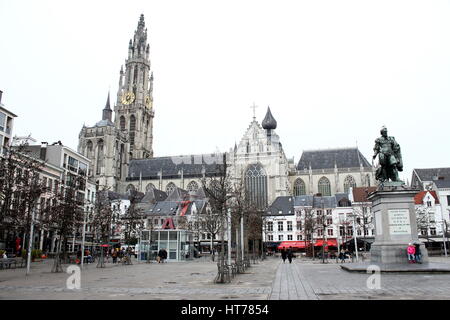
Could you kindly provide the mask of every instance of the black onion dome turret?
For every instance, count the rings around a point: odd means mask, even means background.
[[[262,122],[262,127],[266,130],[272,130],[276,129],[277,125],[277,122],[271,113],[270,108],[271,107],[268,107],[266,115]]]

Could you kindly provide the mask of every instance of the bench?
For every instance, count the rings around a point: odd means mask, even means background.
[[[4,258],[0,259],[0,269],[11,269],[12,265],[14,265],[14,270],[17,266],[17,260],[14,258]],[[22,258],[19,259],[23,260]]]

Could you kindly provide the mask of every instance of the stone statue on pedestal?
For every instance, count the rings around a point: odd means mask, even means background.
[[[380,132],[382,136],[375,140],[374,153],[373,158],[374,160],[378,154],[380,167],[376,171],[375,178],[382,183],[387,182],[390,180],[394,182],[401,182],[398,176],[398,172],[403,170],[403,166],[401,153],[400,146],[395,140],[395,138],[387,135],[387,128],[383,126]]]

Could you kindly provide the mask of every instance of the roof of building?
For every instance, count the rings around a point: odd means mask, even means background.
[[[292,196],[279,196],[281,197],[277,197],[267,210],[267,214],[270,215],[293,215],[295,214],[294,209],[294,197]]]
[[[356,202],[368,202],[367,196],[371,193],[375,191],[376,191],[377,187],[354,187],[352,191],[353,193],[353,201]]]
[[[437,204],[439,204],[439,200],[437,195],[435,191],[421,191],[415,195],[414,200],[416,205],[420,205],[423,204],[423,199],[428,192],[434,197],[436,205]]]
[[[438,180],[440,176],[441,177],[445,180],[450,180],[450,167],[444,167],[442,168],[430,168],[418,169],[414,169],[414,171],[420,179],[422,181],[429,181]]]
[[[145,196],[141,199],[141,203],[154,203],[158,201],[162,201],[166,200],[168,196],[164,191],[154,188],[149,188],[145,194]]]
[[[129,167],[128,180],[132,180],[139,179],[141,174],[143,179],[148,178],[159,178],[159,172],[162,172],[162,177],[180,177],[182,169],[184,177],[198,177],[203,175],[203,169],[206,176],[216,175],[221,173],[221,166],[222,154],[218,155],[212,154],[203,154],[201,155],[193,155],[174,157],[158,157],[147,159],[141,159],[131,160]]]
[[[434,182],[437,188],[450,188],[450,179],[446,179],[448,180],[435,180]]]
[[[97,127],[110,126],[114,126],[114,122],[113,124],[109,119],[104,119],[102,120],[101,120],[94,125]]]
[[[332,169],[336,166],[339,168],[354,168],[362,166],[368,168],[372,166],[357,148],[337,148],[335,149],[317,150],[303,151],[301,158],[297,166],[298,171],[299,170],[309,169],[310,165],[312,170],[319,169]]]
[[[270,108],[269,106],[268,108],[265,117],[262,122],[262,127],[267,130],[273,130],[277,128],[277,122],[271,113]]]

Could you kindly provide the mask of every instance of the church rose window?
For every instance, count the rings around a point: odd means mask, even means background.
[[[245,188],[248,195],[251,203],[259,209],[265,209],[267,206],[268,195],[267,180],[267,176],[263,167],[259,164],[254,164],[249,166],[245,174]]]
[[[304,181],[301,179],[299,178],[295,181],[294,186],[294,196],[306,195],[306,189]]]
[[[356,183],[354,178],[350,175],[346,177],[344,181],[344,192],[347,193],[349,192],[349,188],[351,187],[354,188],[356,187]]]
[[[192,181],[187,185],[187,191],[191,192],[195,192],[197,191],[199,187],[197,183],[198,182]]]
[[[322,194],[324,196],[331,196],[331,192],[330,181],[325,177],[323,177],[319,180],[318,185],[318,192]]]

